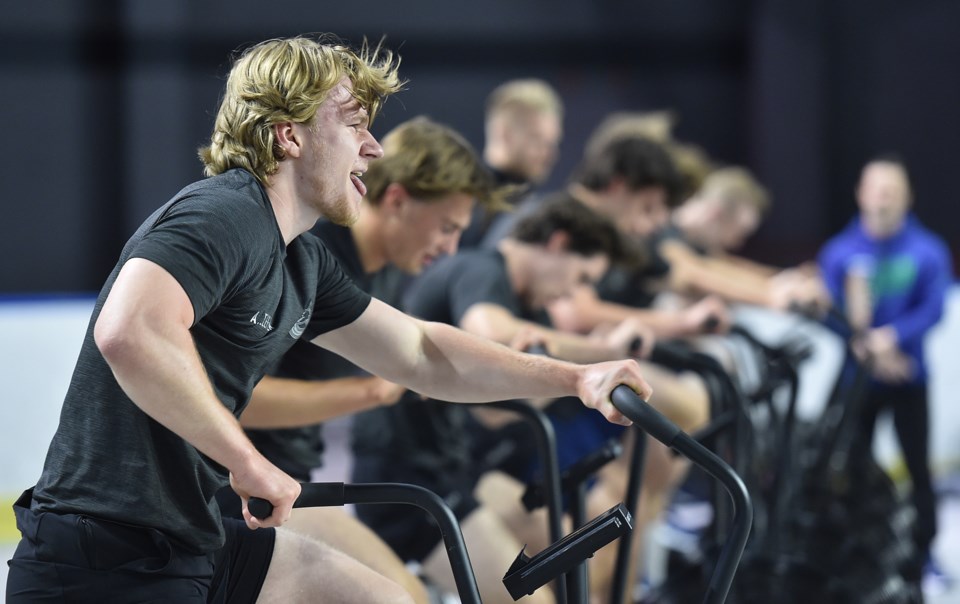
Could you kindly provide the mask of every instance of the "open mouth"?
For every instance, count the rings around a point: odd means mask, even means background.
[[[366,195],[367,189],[365,185],[361,179],[363,172],[359,171],[352,172],[350,177],[355,187],[358,191],[362,197]]]

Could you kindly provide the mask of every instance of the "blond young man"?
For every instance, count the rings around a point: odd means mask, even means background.
[[[445,326],[415,320],[355,288],[323,246],[301,237],[321,216],[343,225],[355,222],[366,188],[360,177],[384,151],[368,129],[384,98],[401,88],[393,55],[298,37],[264,42],[247,50],[233,66],[209,145],[201,153],[209,177],[184,189],[145,221],[125,247],[96,304],[41,477],[14,505],[22,538],[9,568],[6,601],[227,601],[410,602],[410,596],[393,583],[334,549],[279,527],[289,519],[300,485],[257,452],[237,420],[262,374],[301,336],[382,376],[431,396],[479,401],[528,396],[578,395],[613,421],[626,421],[610,404],[609,392],[622,381],[647,398],[651,393],[634,362],[582,366],[529,357]],[[243,521],[222,520],[213,493],[229,482],[243,500]],[[253,496],[267,499],[275,508],[270,518],[254,519],[246,505]]]
[[[399,308],[407,275],[418,274],[437,259],[456,252],[458,240],[469,221],[474,203],[490,207],[502,202],[492,176],[468,142],[450,128],[422,117],[401,123],[383,138],[384,156],[372,163],[363,180],[367,188],[357,222],[348,227],[321,220],[309,233],[321,239],[350,278],[364,291]],[[365,372],[336,355],[300,339],[284,356],[277,367],[261,380],[240,420],[254,444],[266,457],[296,479],[309,482],[312,468],[320,466],[324,445],[319,422],[397,401],[406,388]],[[386,544],[352,516],[340,508],[295,509],[286,526],[331,545],[402,585],[419,602],[428,602],[424,588]],[[240,516],[240,500],[231,489],[224,489],[217,495],[225,515]]]
[[[826,299],[813,273],[802,268],[784,270],[754,262],[734,254],[756,230],[770,206],[768,193],[745,168],[732,166],[717,169],[708,175],[699,191],[672,213],[670,226],[663,231],[657,241],[656,249],[669,265],[668,290],[691,296],[716,295],[729,302],[751,304],[784,310],[795,304],[822,304]]]

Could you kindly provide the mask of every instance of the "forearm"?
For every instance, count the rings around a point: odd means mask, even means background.
[[[625,350],[617,350],[613,347],[600,341],[595,341],[583,335],[563,332],[551,329],[545,329],[544,335],[550,354],[556,358],[576,363],[594,363],[611,360],[616,360],[627,358],[630,354]]]
[[[708,258],[707,262],[709,266],[713,267],[715,266],[721,270],[725,270],[725,267],[731,267],[735,270],[748,272],[762,278],[772,277],[781,271],[782,269],[759,263],[749,259],[740,256],[730,255],[722,255],[715,258]]]
[[[766,306],[771,305],[772,295],[770,280],[746,271],[741,271],[734,275],[732,270],[714,271],[701,264],[690,264],[683,267],[671,265],[670,280],[671,288],[684,293],[713,294],[730,301]]]
[[[422,322],[422,356],[406,385],[412,389],[433,398],[459,402],[480,402],[521,398],[576,396],[583,373],[581,366],[540,356],[521,353],[502,345],[444,324]]]
[[[348,377],[325,380],[303,380],[265,376],[253,391],[252,398],[240,417],[241,424],[246,428],[268,429],[307,426],[324,422],[333,418],[365,410],[386,403],[382,395],[383,389],[376,386],[382,381],[372,377]]]
[[[632,307],[600,301],[598,305],[610,318],[623,317],[618,320],[625,320],[634,319],[652,330],[655,336],[660,339],[670,339],[700,333],[701,329],[699,325],[691,325],[686,319],[682,311],[671,309],[659,309],[655,308],[645,309]]]
[[[532,322],[517,318],[501,306],[491,304],[479,304],[471,307],[460,320],[460,327],[466,331],[481,337],[506,345],[511,344],[523,330],[536,335],[546,346],[553,357],[577,363],[591,363],[624,358],[627,354],[627,350],[617,350],[604,342],[596,341],[578,333],[560,331]]]
[[[583,294],[555,302],[549,308],[549,314],[554,325],[561,330],[582,333],[588,333],[603,325],[618,324],[627,320],[634,320],[651,329],[658,338],[669,338],[687,335],[693,331],[686,325],[680,312],[671,310],[639,308],[605,301],[592,294]]]
[[[353,323],[316,337],[314,343],[326,347],[376,375],[405,386],[427,397],[458,402],[483,402],[521,398],[554,398],[562,396],[578,396],[587,407],[597,409],[609,420],[616,423],[629,423],[610,401],[610,394],[617,385],[627,385],[644,398],[649,398],[651,390],[640,373],[638,364],[632,360],[586,365],[578,365],[541,356],[517,352],[503,345],[447,325],[416,320],[377,300],[373,300],[365,312]]]

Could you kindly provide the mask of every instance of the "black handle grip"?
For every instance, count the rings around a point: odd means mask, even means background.
[[[672,446],[673,440],[682,432],[679,427],[657,411],[626,385],[618,385],[611,394],[611,401],[618,410],[642,429],[661,442],[668,446]]]
[[[674,369],[688,369],[695,362],[692,351],[687,347],[676,343],[668,342],[657,342],[653,348],[650,358],[651,363],[665,366]]]
[[[345,498],[345,485],[341,482],[325,482],[321,483],[302,483],[300,494],[293,504],[293,508],[314,507],[333,507],[342,506],[346,503]],[[273,506],[268,500],[256,497],[251,497],[248,502],[248,509],[253,516],[261,520],[267,518],[272,514]]]
[[[268,500],[256,497],[251,497],[248,501],[248,508],[252,516],[261,520],[268,518],[273,513],[273,505]]]

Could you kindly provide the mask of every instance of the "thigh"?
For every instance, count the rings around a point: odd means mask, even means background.
[[[404,560],[422,561],[441,541],[441,534],[435,520],[424,510],[413,505],[361,505],[356,507],[357,517],[368,526]],[[451,509],[458,520],[466,518],[478,505],[473,493],[477,477],[469,473],[454,474],[444,470],[431,471],[401,465],[390,475],[383,460],[359,457],[355,461],[353,478],[355,482],[393,482],[419,485],[437,494]]]
[[[476,498],[485,509],[493,512],[504,526],[509,530],[515,541],[521,544],[526,544],[528,554],[536,554],[549,545],[548,514],[543,506],[532,512],[527,510],[521,500],[526,487],[514,478],[502,472],[494,471],[485,474],[480,480],[475,491]],[[514,558],[519,550],[513,553]]]
[[[378,573],[399,584],[418,602],[426,602],[428,598],[425,588],[419,580],[408,571],[404,563],[390,547],[369,528],[342,508],[303,508],[294,510],[289,521],[284,525],[285,529],[316,539],[344,553]]]
[[[685,431],[692,432],[705,425],[709,420],[710,403],[708,391],[700,376],[692,372],[675,373],[660,366],[640,361],[641,370],[645,379],[653,389],[654,393],[649,403]]]
[[[486,604],[508,604],[514,601],[502,583],[502,578],[523,547],[510,530],[494,512],[484,507],[479,507],[461,522],[461,528],[479,588],[482,601]],[[438,585],[451,592],[456,592],[456,587],[445,548],[441,544],[423,562],[423,572]],[[518,601],[527,604],[547,604],[554,601],[549,587],[543,587],[532,595]]]
[[[410,596],[396,584],[355,560],[327,545],[287,529],[279,528],[276,532],[276,538],[272,556],[257,602],[293,604],[320,600],[330,604],[383,604],[395,602],[411,603]]]

